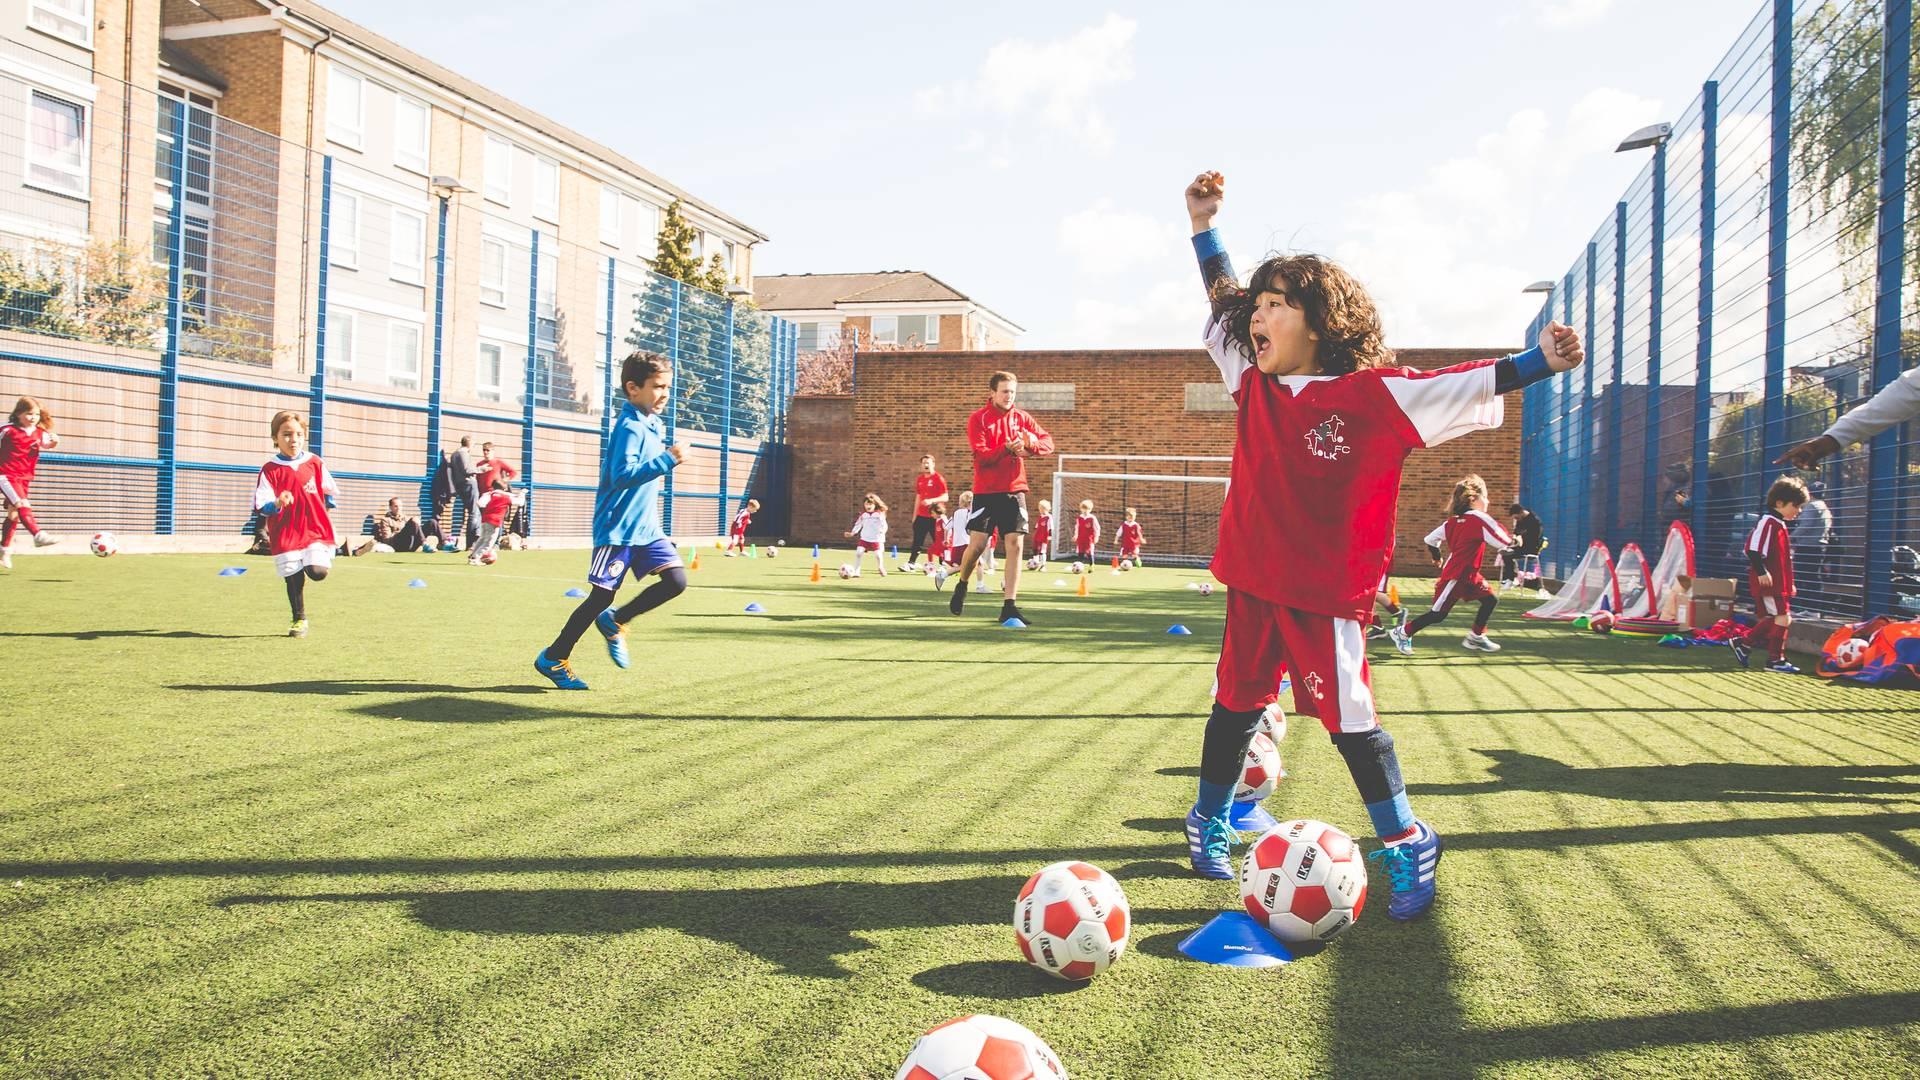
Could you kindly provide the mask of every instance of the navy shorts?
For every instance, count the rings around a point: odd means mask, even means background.
[[[594,587],[617,590],[623,579],[630,572],[637,580],[665,569],[684,565],[678,550],[669,540],[662,539],[647,544],[598,546],[594,548],[587,581]]]

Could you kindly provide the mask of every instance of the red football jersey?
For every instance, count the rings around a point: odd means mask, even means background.
[[[1123,554],[1139,552],[1142,541],[1142,533],[1141,526],[1136,522],[1123,522],[1116,535],[1116,541]]]
[[[918,474],[915,478],[916,504],[916,517],[934,517],[931,507],[932,503],[943,499],[949,494],[943,477],[937,471],[932,474]]]
[[[1002,411],[990,402],[969,416],[967,431],[974,458],[974,490],[977,494],[1026,492],[1029,488],[1023,456],[1007,451],[1008,443],[1016,432],[1023,434],[1030,454],[1040,456],[1051,454],[1054,448],[1051,436],[1039,426],[1030,414],[1018,408]]]
[[[491,490],[484,493],[479,499],[480,515],[484,524],[495,526],[502,525],[516,500],[510,492],[503,490]]]
[[[1437,445],[1460,435],[1499,426],[1505,413],[1496,391],[1494,358],[1431,371],[1376,367],[1341,376],[1266,376],[1214,321],[1208,321],[1205,342],[1237,406],[1232,471],[1211,571],[1220,582],[1275,604],[1357,621],[1367,619],[1381,572],[1391,559],[1402,465],[1412,449]]]
[[[931,550],[935,552],[943,552],[952,546],[947,521],[944,517],[935,516],[933,525]]]
[[[321,459],[306,452],[291,460],[275,457],[263,465],[256,484],[255,507],[262,510],[276,503],[280,494],[291,494],[291,502],[277,511],[266,515],[271,552],[276,555],[301,550],[316,544],[338,545],[328,512],[329,500],[338,500],[339,489]]]
[[[737,514],[731,525],[731,533],[737,535],[745,535],[752,519],[750,511],[743,507]]]
[[[0,474],[12,479],[32,480],[41,453],[49,438],[48,432],[37,426],[30,431],[11,422],[0,427]]]
[[[1047,551],[1051,542],[1052,522],[1050,514],[1044,514],[1036,517],[1032,524],[1031,533],[1032,533],[1033,549],[1036,553]]]
[[[1491,516],[1476,510],[1470,510],[1465,514],[1449,517],[1424,538],[1426,544],[1446,547],[1447,555],[1439,574],[1442,580],[1460,580],[1480,570],[1486,547],[1491,546],[1497,551],[1506,551],[1514,545],[1513,537]]]
[[[1097,516],[1090,514],[1081,514],[1076,517],[1075,528],[1075,548],[1077,552],[1091,550],[1097,545],[1101,531]]]
[[[1789,533],[1785,521],[1770,511],[1762,516],[1750,533],[1745,550],[1753,556],[1758,556],[1760,562],[1774,581],[1772,592],[1780,596],[1790,598],[1796,595]]]

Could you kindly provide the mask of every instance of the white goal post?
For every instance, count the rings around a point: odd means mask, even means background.
[[[1218,541],[1219,521],[1229,481],[1230,456],[1110,455],[1061,454],[1052,481],[1052,535],[1047,556],[1052,559],[1072,559],[1079,502],[1091,499],[1102,531],[1095,549],[1096,562],[1104,564],[1118,556],[1118,532],[1127,507],[1135,507],[1143,535],[1142,564],[1155,566],[1204,567],[1210,562]]]

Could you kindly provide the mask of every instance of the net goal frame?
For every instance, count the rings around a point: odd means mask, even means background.
[[[1210,564],[1218,538],[1218,508],[1224,505],[1231,456],[1188,455],[1059,454],[1051,485],[1052,529],[1047,559],[1073,558],[1074,523],[1079,491],[1098,485],[1104,490],[1118,484],[1120,501],[1109,505],[1097,499],[1095,513],[1100,520],[1102,534],[1095,549],[1096,559],[1117,558],[1117,532],[1124,519],[1124,506],[1133,499],[1128,490],[1138,484],[1143,491],[1181,491],[1181,525],[1174,530],[1165,515],[1158,521],[1153,510],[1142,510],[1141,523],[1145,539],[1140,562],[1146,566],[1203,568]]]

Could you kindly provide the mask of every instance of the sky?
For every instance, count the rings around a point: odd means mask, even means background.
[[[1179,347],[1197,344],[1204,311],[1181,192],[1198,171],[1217,168],[1229,178],[1219,226],[1242,273],[1270,251],[1313,251],[1338,259],[1373,291],[1393,347],[1514,347],[1540,302],[1521,287],[1564,272],[1647,161],[1648,152],[1613,153],[1621,137],[1648,123],[1676,119],[1761,5],[1759,0],[1543,0],[1532,2],[1220,3],[1210,6],[979,1],[950,9],[857,0],[822,6],[740,0],[723,7],[639,0],[582,0],[551,9],[505,0],[463,0],[457,22],[439,5],[327,0],[330,8],[612,147],[772,238],[756,249],[755,274],[924,270],[1025,328],[1021,348]]]

